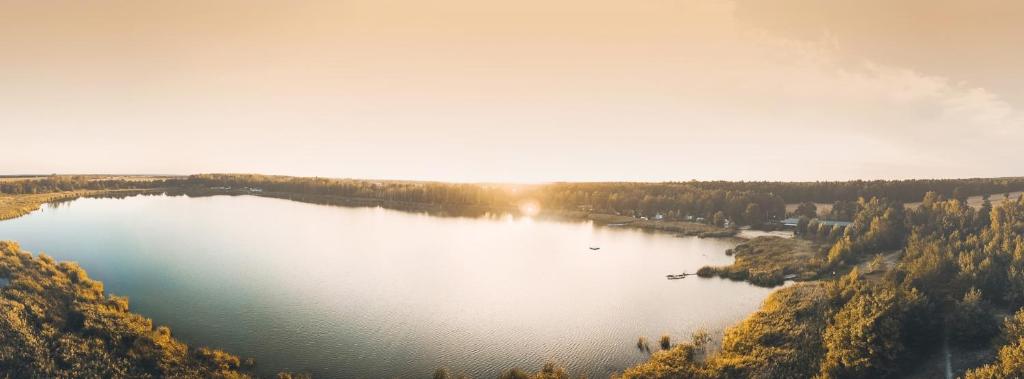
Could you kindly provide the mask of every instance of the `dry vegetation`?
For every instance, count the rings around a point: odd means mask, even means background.
[[[75,198],[91,194],[102,192],[103,191],[73,191],[53,193],[14,195],[6,195],[0,194],[0,220],[10,219],[22,216],[38,209],[45,203]]]
[[[818,252],[822,249],[810,240],[793,238],[785,238],[770,236],[763,236],[752,239],[737,246],[730,251],[735,256],[735,261],[732,265],[719,267],[705,267],[698,270],[698,275],[705,277],[717,276],[737,280],[745,280],[757,285],[766,286],[774,286],[782,284],[786,275],[796,275],[796,279],[807,280],[817,277],[824,264],[824,256]]]
[[[812,227],[797,235],[828,247],[827,252],[806,258],[812,268],[818,265],[825,271],[848,271],[836,279],[800,284],[776,291],[753,316],[726,333],[721,353],[702,359],[694,358],[686,346],[652,356],[651,360],[625,371],[625,378],[723,378],[792,377],[857,378],[961,376],[968,378],[1024,378],[1024,199],[975,208],[963,201],[928,192],[919,206],[907,211],[902,203],[875,199],[858,201],[852,223],[840,232],[814,232]],[[738,251],[737,266],[722,270],[731,274],[772,265],[785,272],[787,264],[770,261],[795,262],[800,256],[786,253],[795,248],[753,243]],[[743,260],[739,257],[761,257],[766,261]],[[1007,315],[1000,328],[1000,317]],[[766,239],[759,242],[782,243]]]
[[[73,199],[86,196],[113,195],[141,192],[141,190],[130,189],[128,190],[80,190],[48,193],[32,194],[10,195],[0,194],[0,220],[5,220],[19,217],[27,214],[39,209],[42,205],[51,202]]]
[[[10,377],[89,378],[199,377],[244,378],[249,376],[237,370],[243,365],[239,358],[221,351],[204,348],[193,349],[173,338],[167,327],[154,327],[151,320],[129,311],[127,299],[105,294],[102,283],[93,280],[75,263],[57,262],[41,253],[37,258],[22,250],[15,243],[2,241],[0,245],[0,277],[8,279],[9,283],[0,289],[0,371]]]
[[[739,324],[726,331],[720,352],[707,357],[702,357],[707,339],[696,338],[692,341],[677,344],[668,349],[654,353],[648,361],[625,370],[619,377],[632,379],[649,378],[793,378],[814,376],[819,370],[817,363],[824,351],[820,337],[826,326],[825,310],[830,299],[824,283],[805,283],[782,289],[769,296],[758,311]]]

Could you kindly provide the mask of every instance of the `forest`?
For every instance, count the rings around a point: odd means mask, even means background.
[[[771,286],[779,284],[782,274],[801,273],[798,283],[776,290],[752,316],[726,331],[720,347],[710,349],[706,336],[667,345],[645,362],[622,371],[622,378],[768,378],[787,377],[862,378],[919,376],[923,366],[952,352],[964,358],[953,369],[965,378],[1011,378],[1024,376],[1024,198],[972,208],[963,199],[971,195],[1020,191],[1024,181],[1014,178],[919,181],[832,182],[791,184],[704,182],[660,183],[558,183],[538,185],[473,184],[312,178],[225,174],[206,174],[144,181],[79,177],[50,177],[0,182],[1,196],[93,189],[159,188],[208,193],[213,188],[272,195],[279,193],[367,200],[386,207],[402,203],[507,210],[528,199],[550,211],[576,211],[643,216],[721,218],[752,225],[784,217],[786,203],[835,202],[826,218],[849,221],[839,225],[818,220],[811,204],[797,208],[796,240],[788,246],[737,248],[737,262],[748,262],[745,271],[717,271],[719,275]],[[11,280],[2,293],[0,370],[41,376],[112,375],[164,376],[168,375],[233,376],[246,362],[214,350],[189,348],[172,339],[169,331],[127,311],[126,300],[103,295],[101,284],[91,280],[76,266],[29,255],[10,243],[1,244],[0,276]],[[769,265],[757,259],[772,259],[798,247],[803,251],[799,267],[790,264],[767,276],[751,275],[750,268]],[[538,373],[510,370],[507,377],[567,378],[565,371],[548,365]]]
[[[758,182],[700,181],[686,182],[696,187],[706,189],[759,192],[776,194],[786,199],[788,203],[803,202],[832,203],[838,201],[856,201],[861,198],[883,198],[900,202],[918,202],[929,191],[947,198],[963,199],[969,196],[1004,194],[1024,189],[1024,178],[1018,177],[1001,178],[939,179],[829,181],[809,182]]]
[[[735,224],[757,225],[787,217],[786,204],[808,202],[835,203],[829,218],[851,222],[854,203],[861,198],[881,198],[898,203],[920,201],[928,191],[949,198],[963,199],[968,196],[984,194],[1000,194],[1024,190],[1024,178],[823,182],[695,182],[639,183],[618,182],[598,183],[556,183],[527,185],[454,183],[287,177],[246,174],[200,174],[190,176],[181,184],[187,188],[257,188],[263,191],[365,200],[382,206],[399,208],[408,204],[428,205],[444,208],[474,208],[502,211],[515,210],[523,201],[537,201],[546,212],[577,211],[653,218],[659,215],[668,220],[682,220],[721,224],[728,220]]]
[[[19,195],[81,190],[162,188],[197,193],[209,192],[210,188],[257,189],[269,195],[307,196],[309,200],[343,200],[400,209],[414,207],[453,210],[514,211],[524,202],[537,202],[544,212],[580,212],[702,222],[721,225],[725,223],[756,226],[791,216],[807,216],[809,220],[819,217],[812,203],[833,203],[828,213],[821,215],[830,220],[852,221],[858,199],[878,198],[895,203],[918,202],[929,192],[945,198],[964,200],[967,196],[1004,194],[1024,190],[1024,178],[818,182],[699,182],[631,183],[627,182],[530,184],[526,185],[487,183],[455,183],[296,177],[249,174],[198,174],[185,177],[158,177],[136,180],[119,177],[85,176],[46,176],[17,180],[0,180],[0,194]],[[805,203],[794,212],[786,212],[786,204]]]
[[[801,283],[778,290],[767,299],[759,311],[726,332],[720,351],[705,356],[703,343],[685,342],[653,354],[649,361],[623,371],[622,378],[766,378],[789,377],[852,378],[904,377],[918,373],[923,362],[943,355],[946,348],[958,355],[980,357],[958,373],[967,378],[1016,378],[1024,375],[1024,198],[993,207],[987,204],[978,209],[966,206],[961,200],[930,192],[923,197],[922,206],[908,211],[894,202],[876,198],[859,201],[854,223],[844,230],[819,257],[828,269],[844,273],[835,279]],[[872,258],[891,253],[898,257],[891,265]]]
[[[6,178],[0,178],[0,195],[16,195],[49,193],[67,191],[90,190],[127,189],[142,189],[171,187],[180,182],[174,179],[158,178],[144,178],[144,180],[131,180],[123,178],[113,178],[97,176],[83,176],[49,175],[51,176]]]

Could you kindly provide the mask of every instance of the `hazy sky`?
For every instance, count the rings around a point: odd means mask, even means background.
[[[772,180],[1002,176],[1024,175],[1024,1],[745,0],[729,1],[475,0],[234,1],[191,0],[158,1],[0,0],[0,173],[153,173],[254,172],[311,176],[482,181],[747,179]]]

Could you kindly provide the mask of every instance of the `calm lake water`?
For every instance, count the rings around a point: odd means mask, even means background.
[[[494,377],[509,366],[537,370],[546,361],[557,361],[574,374],[602,377],[647,358],[634,347],[638,336],[647,336],[653,343],[662,334],[685,339],[698,327],[717,333],[754,311],[771,290],[719,279],[666,280],[665,274],[696,271],[701,265],[730,263],[724,251],[734,245],[727,240],[693,238],[582,223],[533,220],[528,218],[446,218],[375,208],[332,207],[251,196],[180,197],[142,196],[123,199],[83,199],[47,207],[26,217],[0,222],[0,239],[14,240],[33,253],[43,251],[60,260],[76,260],[111,293],[130,297],[131,309],[171,328],[175,336],[191,344],[212,346],[256,360],[260,374],[281,370],[308,371],[320,377],[427,377],[440,366],[478,378]]]

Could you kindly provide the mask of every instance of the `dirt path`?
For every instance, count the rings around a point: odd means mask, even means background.
[[[944,331],[943,348],[945,379],[953,379],[952,362],[952,355],[949,346],[948,339],[948,331]]]

